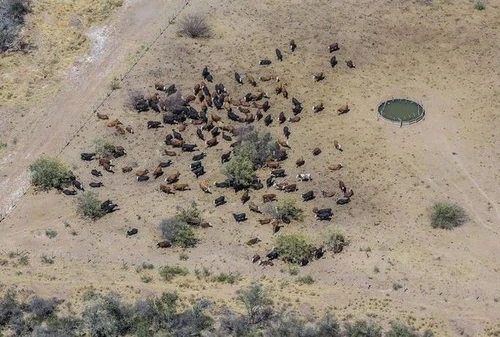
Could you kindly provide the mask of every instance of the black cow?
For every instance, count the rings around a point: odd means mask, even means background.
[[[228,118],[232,120],[237,122],[241,122],[241,117],[240,117],[233,112],[232,111],[228,111]]]
[[[198,111],[192,107],[190,106],[186,108],[188,109],[187,110],[185,114],[191,119],[195,120],[199,120],[200,119],[200,115]]]
[[[272,170],[271,173],[274,177],[285,177],[286,175],[285,169],[274,169],[276,170]]]
[[[91,172],[92,175],[96,177],[98,177],[102,176],[102,173],[96,169],[92,169]]]
[[[268,188],[272,186],[273,186],[275,179],[273,178],[276,178],[272,175],[266,179],[266,185]]]
[[[235,142],[231,144],[230,143],[230,147],[234,148],[240,145],[241,144],[241,140],[239,140]]]
[[[220,130],[219,127],[214,127],[210,132],[214,138],[215,137],[218,136],[220,134]]]
[[[213,105],[215,106],[217,110],[221,110],[223,106],[224,102],[224,97],[218,96],[217,96],[212,98]]]
[[[149,110],[149,106],[148,102],[144,99],[139,99],[134,103],[134,107],[137,111],[138,112],[142,112],[147,111]]]
[[[330,220],[332,216],[332,214],[330,213],[317,213],[316,216],[317,219],[320,220]]]
[[[221,155],[221,162],[222,164],[229,161],[230,160],[231,152],[231,151],[227,153]]]
[[[265,126],[269,126],[272,122],[273,120],[271,115],[270,114],[268,115],[264,118]]]
[[[222,205],[226,203],[225,197],[223,196],[219,196],[221,197],[216,198],[214,202],[214,203],[216,207]]]
[[[202,76],[205,80],[210,73],[208,70],[208,68],[209,67],[205,66],[202,71]]]
[[[199,139],[201,139],[203,142],[205,139],[205,138],[202,132],[201,128],[197,128],[196,133]]]
[[[147,129],[163,127],[164,126],[162,126],[160,121],[148,121],[147,124]]]
[[[266,59],[263,59],[259,61],[259,65],[270,65],[272,62],[270,60]]]
[[[192,163],[191,162],[190,167],[192,171],[199,168],[200,167],[202,167],[202,165],[201,161],[196,161]]]
[[[79,181],[75,179],[75,180],[72,181],[72,185],[76,188],[82,191],[84,191],[84,189],[83,184]]]
[[[302,194],[301,196],[304,202],[305,201],[309,201],[315,198],[314,193],[313,191],[309,191],[307,192]]]
[[[232,137],[228,135],[223,132],[222,134],[222,138],[227,141],[232,141]]]
[[[292,104],[295,106],[301,106],[302,103],[297,99],[294,97],[292,99]]]
[[[273,249],[272,251],[267,254],[266,253],[266,257],[270,260],[273,260],[278,258],[279,256],[277,252]]]
[[[175,86],[175,84],[173,84],[168,87],[167,87],[165,91],[166,91],[167,95],[168,96],[176,92],[177,90]]]
[[[224,180],[226,181],[220,182],[215,182],[214,185],[219,188],[228,188],[232,186],[232,184],[230,180],[228,179]]]
[[[96,153],[81,153],[81,159],[85,161],[89,161],[93,160],[96,155]]]
[[[198,177],[203,175],[204,174],[205,174],[204,168],[205,167],[201,166],[197,168],[192,170],[192,171],[195,175],[197,179]]]
[[[206,97],[210,96],[210,92],[208,88],[205,86],[202,88],[202,90],[205,96],[208,96]]]
[[[277,58],[280,62],[283,61],[283,56],[280,50],[278,49],[276,49],[276,54]]]
[[[136,178],[138,182],[143,182],[149,180],[149,176],[145,175],[141,176],[137,176],[137,178]]]
[[[246,215],[246,213],[234,213],[232,214],[236,222],[241,222],[247,220]]]
[[[165,162],[160,162],[159,165],[159,167],[165,168],[171,166],[172,162],[172,160],[169,160]]]
[[[134,228],[131,228],[133,229],[127,231],[127,237],[130,236],[134,235],[138,233],[138,229]]]
[[[329,62],[330,62],[330,64],[332,68],[336,66],[338,62],[336,59],[336,56],[332,56]]]
[[[75,190],[63,189],[62,192],[63,194],[68,195],[76,195],[77,193],[77,191]]]
[[[163,241],[162,241],[158,243],[157,244],[157,248],[168,248],[172,246],[172,244],[169,240],[165,240]]]
[[[298,115],[303,109],[301,105],[296,105],[292,108],[292,113],[293,111],[294,115]]]
[[[237,83],[238,82],[239,84],[243,84],[243,81],[239,73],[235,72],[234,77]]]
[[[193,156],[192,159],[193,161],[197,161],[201,160],[206,157],[206,153],[204,152],[201,153]]]
[[[120,149],[113,149],[112,154],[114,158],[118,158],[126,155],[126,153],[124,149],[122,148],[118,148]]]
[[[183,144],[181,149],[182,149],[183,152],[190,152],[194,151],[197,146],[196,144]]]
[[[340,205],[344,205],[349,203],[350,202],[350,198],[341,198],[337,200],[336,203],[336,204]]]
[[[287,126],[286,125],[283,129],[284,136],[288,139],[291,133],[289,130],[289,127]]]
[[[93,188],[98,188],[104,186],[102,182],[92,182],[88,185]]]
[[[113,203],[111,200],[107,200],[102,203],[101,204],[101,210],[105,212],[106,213],[111,213],[117,210],[118,205]]]
[[[163,118],[163,122],[164,124],[168,124],[173,125],[178,123],[176,116],[166,115],[164,115]]]
[[[172,133],[174,138],[179,140],[182,141],[183,141],[183,139],[182,135],[178,132],[174,130],[172,130]]]

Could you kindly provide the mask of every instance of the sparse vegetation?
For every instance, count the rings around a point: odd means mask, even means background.
[[[376,273],[379,273],[380,271],[379,267],[377,266],[375,266],[373,270],[375,274]]]
[[[18,259],[18,261],[17,261],[19,265],[23,266],[27,266],[29,263],[29,256],[26,254],[21,254]]]
[[[77,213],[84,217],[95,220],[103,216],[105,214],[101,208],[101,202],[99,199],[97,194],[91,191],[86,191],[78,196],[77,203]]]
[[[179,29],[178,31],[180,35],[184,35],[193,38],[206,37],[210,37],[210,28],[207,21],[205,16],[201,14],[186,14],[179,22]]]
[[[48,190],[52,188],[61,188],[65,185],[70,182],[70,172],[62,162],[55,158],[45,158],[43,157],[36,160],[29,166],[29,170],[31,174],[31,184],[35,186],[37,189],[44,190]]]
[[[177,208],[176,218],[180,221],[184,222],[189,225],[198,226],[202,221],[201,215],[196,202],[192,201],[190,206],[186,208],[178,207]]]
[[[344,235],[340,230],[336,229],[330,229],[326,235],[325,244],[328,248],[330,250],[334,252],[332,253],[340,253],[348,244],[348,242]]]
[[[216,282],[222,283],[233,284],[237,283],[241,278],[241,275],[238,273],[221,273],[213,277],[213,280]]]
[[[474,9],[478,10],[479,11],[485,10],[486,8],[486,7],[482,1],[481,0],[477,0],[474,5]]]
[[[284,234],[277,237],[275,241],[275,251],[279,254],[280,258],[284,261],[296,264],[303,264],[309,260],[311,256],[312,245],[307,241],[305,237],[299,234],[295,234]]]
[[[51,239],[56,237],[58,233],[56,232],[58,231],[52,230],[46,230],[45,233],[46,236]]]
[[[458,204],[446,202],[438,202],[434,204],[431,213],[431,227],[436,228],[448,229],[450,230],[456,227],[463,225],[468,219],[464,209],[460,206]]]
[[[298,277],[296,281],[297,283],[301,284],[305,284],[309,285],[314,283],[314,279],[309,275],[305,275],[307,276]]]
[[[24,17],[29,12],[30,0],[4,0],[0,2],[0,54],[10,49],[14,49],[16,45],[18,34],[21,28],[24,24]]]
[[[403,287],[400,283],[396,282],[395,281],[392,285],[393,290],[396,291],[402,288]]]
[[[182,261],[187,261],[189,259],[189,255],[183,252],[179,254],[179,259]]]
[[[153,279],[153,277],[149,275],[142,275],[141,277],[141,281],[144,283],[150,283]]]
[[[263,288],[263,286],[259,284],[252,284],[247,288],[238,290],[237,295],[237,299],[245,306],[247,314],[247,319],[251,324],[255,324],[263,321],[267,319],[271,315],[272,311],[271,306],[272,302],[269,296],[269,292]]]
[[[276,208],[276,218],[285,222],[291,219],[300,220],[303,211],[297,207],[295,200],[284,198],[278,200]]]
[[[186,276],[189,272],[187,269],[179,266],[168,266],[168,265],[159,268],[159,273],[162,278],[166,281],[170,281],[177,276]]]
[[[54,262],[54,256],[52,256],[50,257],[44,254],[41,257],[41,262],[44,264],[53,264]]]
[[[344,325],[345,331],[344,335],[348,337],[382,337],[382,329],[379,325],[375,323],[362,320],[358,320],[353,324],[347,323]]]
[[[180,91],[176,91],[176,92],[165,97],[164,102],[165,100],[165,109],[170,112],[178,108],[183,106],[185,103],[184,99],[183,99],[181,94]]]
[[[120,89],[120,79],[119,79],[116,77],[114,77],[110,83],[110,88],[112,91]]]

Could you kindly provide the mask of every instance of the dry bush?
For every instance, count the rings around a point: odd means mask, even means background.
[[[91,218],[89,219],[95,220],[101,217],[105,214],[101,207],[101,202],[98,197],[96,193],[90,191],[86,191],[78,196],[77,203],[77,213],[84,217]]]
[[[165,94],[164,100],[163,101],[165,110],[171,112],[176,109],[178,109],[185,105],[185,101],[184,101],[180,92],[181,91],[176,91],[176,92],[170,95]]]
[[[188,14],[182,18],[179,23],[179,29],[178,34],[188,36],[192,38],[205,37],[210,37],[210,28],[206,19],[204,15],[198,14]]]
[[[431,214],[431,226],[434,228],[441,228],[450,230],[456,227],[460,226],[465,223],[468,219],[464,209],[460,206],[456,204],[447,202],[439,202],[434,204]]]

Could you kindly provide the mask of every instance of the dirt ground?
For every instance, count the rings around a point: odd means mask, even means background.
[[[338,318],[372,318],[386,323],[395,318],[422,330],[429,328],[438,336],[486,336],[500,330],[499,264],[495,252],[499,249],[500,195],[498,184],[500,149],[496,126],[500,104],[500,60],[496,54],[500,13],[494,2],[486,3],[486,11],[475,11],[470,1],[326,1],[207,1],[187,4],[182,13],[206,13],[213,28],[211,38],[194,40],[177,36],[175,23],[148,48],[171,17],[183,7],[183,1],[127,1],[108,24],[91,31],[103,41],[69,71],[59,93],[32,106],[23,117],[7,113],[11,107],[2,108],[2,126],[11,141],[0,157],[0,195],[3,214],[17,200],[17,205],[1,224],[0,243],[4,257],[2,288],[13,286],[46,295],[77,299],[82,290],[90,286],[103,290],[112,289],[132,298],[175,288],[188,298],[203,296],[229,303],[240,286],[257,279],[270,286],[279,302],[298,309],[306,318],[330,307]],[[301,268],[298,276],[312,275],[314,285],[298,285],[283,263],[264,268],[251,263],[252,254],[270,251],[274,239],[271,228],[260,225],[235,193],[217,188],[213,195],[202,194],[188,167],[192,153],[174,157],[168,172],[181,171],[181,181],[191,184],[193,190],[166,196],[159,191],[159,181],[136,182],[132,174],[104,174],[100,197],[118,202],[120,210],[92,223],[75,215],[75,199],[54,192],[19,195],[27,186],[26,166],[40,155],[59,155],[86,184],[93,180],[90,171],[97,163],[81,162],[79,153],[93,151],[93,141],[101,137],[126,148],[127,156],[117,160],[117,168],[127,165],[152,169],[165,157],[163,140],[173,127],[146,130],[146,121],[162,118],[153,111],[139,114],[124,107],[130,89],[153,93],[155,80],[175,84],[185,96],[199,80],[206,64],[217,82],[224,83],[233,97],[241,97],[253,88],[248,84],[236,85],[233,73],[279,76],[292,96],[303,102],[302,120],[297,124],[284,123],[291,128],[289,159],[283,164],[292,180],[299,173],[312,173],[314,181],[299,183],[299,192],[292,195],[306,212],[305,221],[285,226],[280,233],[300,231],[320,245],[328,228],[340,228],[351,242],[342,254],[330,255]],[[158,221],[194,199],[213,227],[196,232],[201,240],[197,248],[158,250]],[[156,266],[178,264],[193,270],[205,267],[212,272],[239,272],[245,280],[235,286],[197,280],[193,275],[165,284],[154,270],[152,283],[143,283],[136,267],[146,261]],[[377,104],[389,97],[409,97],[421,101],[427,113],[424,121],[401,128],[377,119]],[[462,204],[471,218],[467,224],[452,231],[431,229],[428,214],[433,202],[447,200]],[[120,77],[139,59],[118,90],[114,90],[98,110],[133,126],[136,133],[117,136],[91,113],[110,91],[109,84],[114,77]],[[301,191],[326,189],[337,190],[338,178],[356,191],[351,203],[338,207],[333,200],[320,197],[306,204],[299,200]],[[274,82],[259,82],[258,86],[270,94],[271,113],[275,120],[267,130],[260,121],[255,126],[278,137],[282,131],[276,120],[280,110],[291,116],[291,102],[273,93]],[[206,153],[204,181],[222,181],[219,156],[230,148],[224,140]],[[317,222],[312,216],[312,207],[333,207],[335,214],[330,222]],[[327,45],[339,42],[338,66],[330,69]],[[26,252],[31,262],[25,267],[7,256],[10,251]],[[203,149],[205,145],[195,137],[195,126],[189,126],[183,136]],[[249,220],[237,225],[230,214],[242,211],[249,215]],[[212,199],[224,194],[229,202],[215,210]],[[351,111],[339,117],[335,109],[348,101]],[[326,110],[313,115],[312,105],[323,101]],[[258,235],[263,241],[249,248],[244,242]],[[40,262],[43,254],[56,257],[52,266]],[[299,46],[293,55],[286,47],[292,37]],[[324,71],[325,80],[314,83],[312,73]],[[274,48],[283,50],[284,62],[275,61]],[[127,239],[124,232],[134,226],[140,234]],[[257,65],[263,57],[274,61],[268,68]],[[343,168],[332,173],[326,166],[342,162]],[[298,170],[293,163],[302,155],[306,164]],[[334,150],[333,139],[343,144],[344,152]],[[250,193],[258,204],[263,190]],[[357,67],[349,70],[344,61],[352,59]],[[57,230],[56,238],[47,238],[46,230]],[[318,157],[311,155],[314,147],[323,149]],[[178,258],[182,251],[190,257],[186,262]],[[265,179],[268,173],[265,169],[259,174]],[[404,287],[394,291],[395,282]]]

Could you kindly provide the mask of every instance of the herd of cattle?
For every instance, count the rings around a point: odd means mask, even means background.
[[[291,124],[299,122],[303,113],[303,103],[295,97],[291,98],[291,116],[287,118],[283,111],[274,114],[270,112],[272,106],[269,93],[257,87],[259,83],[263,86],[268,86],[271,80],[275,81],[274,94],[288,100],[287,84],[278,77],[272,76],[260,76],[257,81],[249,73],[243,77],[236,71],[233,78],[238,86],[250,85],[253,89],[242,97],[233,97],[222,83],[215,84],[212,91],[210,87],[214,77],[205,66],[201,73],[203,81],[194,85],[191,94],[183,97],[174,84],[168,86],[161,83],[155,83],[155,92],[150,95],[132,98],[132,105],[139,113],[150,110],[163,114],[161,120],[151,120],[147,122],[147,129],[157,129],[169,124],[175,128],[165,136],[165,144],[164,155],[173,159],[162,161],[153,169],[143,168],[135,169],[134,175],[138,183],[144,182],[164,176],[163,182],[158,185],[159,191],[169,194],[191,189],[187,175],[176,170],[167,174],[164,170],[172,166],[172,161],[197,151],[194,155],[189,155],[191,162],[185,169],[191,171],[201,191],[208,193],[213,193],[212,189],[232,188],[236,192],[243,191],[240,198],[243,205],[247,203],[251,213],[263,214],[255,197],[252,202],[249,190],[256,191],[273,188],[278,192],[290,193],[298,190],[297,183],[311,181],[314,177],[309,173],[300,173],[295,176],[295,182],[291,182],[286,171],[282,166],[284,161],[288,158],[289,140],[291,133]],[[230,179],[211,184],[205,180],[198,179],[206,173],[203,160],[206,156],[206,151],[221,144],[220,140],[226,142],[228,150],[219,157],[221,165],[231,160],[232,154],[241,142],[240,132],[249,124],[260,124],[262,129],[274,124],[283,125],[283,134],[277,140],[271,155],[267,160],[261,172],[268,167],[271,172],[264,182],[257,178],[249,185],[241,185]],[[103,170],[109,173],[115,173],[115,161],[126,155],[124,147],[116,146],[106,156],[88,152],[80,153],[83,161],[96,161]],[[117,119],[111,120],[108,115],[97,113],[97,118],[104,121],[107,126],[115,129],[117,134],[134,133],[133,127],[124,125]],[[347,188],[343,181],[339,180],[338,185],[342,196],[335,201],[340,206],[349,203],[354,193],[352,188]],[[283,217],[278,219],[266,218],[257,220],[262,224],[272,224],[274,233],[281,228],[283,222],[288,223],[290,219]],[[332,208],[314,208],[313,212],[318,220],[330,220],[333,215]],[[267,261],[262,261],[258,255],[254,256],[253,261],[265,265],[272,265],[271,259],[277,258],[276,252],[272,251],[266,255]],[[260,196],[262,204],[277,201],[278,195],[268,191]],[[316,192],[311,189],[301,193],[301,198],[305,203],[316,198]],[[228,202],[225,195],[219,195],[213,200],[216,208]],[[117,205],[108,200],[101,207],[106,212],[113,212]],[[245,212],[231,214],[236,222],[246,221],[248,218]],[[322,198],[331,198],[336,195],[335,190],[321,189]],[[322,101],[312,106],[312,113],[319,113],[325,109]],[[314,81],[322,81],[325,77],[325,72],[319,72],[312,75]],[[196,128],[192,134],[198,139],[185,139],[189,127]],[[336,171],[344,167],[339,162],[328,166],[329,170]],[[88,186],[95,189],[104,186],[100,181],[91,181]],[[350,111],[347,104],[337,109],[339,116]],[[297,169],[305,164],[304,157],[299,157],[294,163]],[[72,183],[76,189],[84,190],[83,184],[75,178]],[[312,257],[322,257],[323,247],[312,251]],[[338,43],[327,46],[330,54],[339,50]],[[330,57],[329,63],[332,69],[338,64],[336,55]],[[131,166],[121,166],[122,174],[128,174],[134,170]],[[264,59],[259,61],[260,66],[267,67],[272,64],[272,60]],[[102,172],[95,168],[90,173],[95,178],[102,177]],[[295,53],[297,45],[292,39],[289,44],[290,53]],[[276,59],[281,62],[284,60],[283,53],[276,48]],[[166,240],[157,244],[161,248],[170,247],[171,243]],[[342,147],[336,139],[333,144],[335,149],[342,153]],[[76,195],[76,190],[64,189],[63,194]],[[321,154],[321,148],[316,148],[311,152],[315,157]],[[138,230],[134,228],[127,232],[128,236],[136,234]],[[351,60],[345,62],[349,68],[355,68]]]

